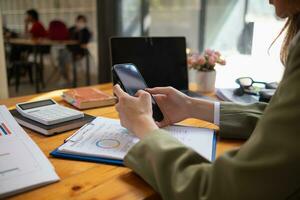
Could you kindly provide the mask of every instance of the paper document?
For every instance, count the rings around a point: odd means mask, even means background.
[[[193,149],[198,153],[207,159],[207,160],[212,161],[215,159],[215,145],[216,140],[215,135],[213,130],[209,129],[192,127],[184,126],[170,126],[164,129],[168,130],[175,138],[176,138],[181,142],[187,146]]]
[[[5,106],[0,106],[0,198],[2,198],[26,190],[30,188],[39,186],[59,180],[59,178],[56,174],[53,167],[46,157],[38,147],[18,124],[14,119]]]
[[[105,158],[122,160],[130,149],[132,147],[140,140],[132,134],[126,129],[121,126],[119,120],[98,117],[93,121],[80,129],[74,135],[67,139],[66,143],[59,147],[59,152],[72,154],[101,157]],[[212,161],[214,157],[214,133],[212,130],[199,128],[180,126],[171,126],[166,128],[172,135],[184,144],[192,148],[208,160]]]

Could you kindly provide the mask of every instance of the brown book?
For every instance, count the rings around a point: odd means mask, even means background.
[[[113,96],[107,94],[97,89],[88,87],[81,87],[83,88],[79,88],[73,89],[63,92],[63,96],[62,94],[63,99],[72,105],[79,109],[85,109],[97,107],[101,107],[105,106],[114,105],[116,102],[116,98]]]

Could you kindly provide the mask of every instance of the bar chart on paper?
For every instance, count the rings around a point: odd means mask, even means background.
[[[0,199],[17,193],[23,191],[57,181],[60,179],[55,172],[53,167],[47,158],[39,148],[27,134],[18,124],[5,106],[0,106]]]
[[[6,120],[8,118],[1,113],[0,116],[0,181],[7,179],[12,177],[19,176],[29,173],[32,171],[36,170],[39,166],[31,153],[27,148],[25,143],[15,135],[13,133],[14,127],[11,122]],[[20,147],[18,148],[10,148],[12,147]]]
[[[0,171],[0,180],[3,180],[11,177],[20,176],[31,172],[39,168],[40,167],[36,162],[33,155],[31,155],[29,151],[24,151],[24,145],[21,141],[17,140],[9,139],[4,141],[0,141],[0,158],[1,162]],[[8,148],[12,146],[18,147],[16,146],[22,147],[20,148],[12,148],[14,149]]]
[[[0,122],[0,136],[7,136],[12,134],[11,130],[7,127],[9,126],[5,124],[7,123],[1,122]]]

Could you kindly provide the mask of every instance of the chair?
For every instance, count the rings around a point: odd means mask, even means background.
[[[69,38],[69,32],[67,27],[65,23],[59,20],[54,20],[49,23],[48,34],[48,38],[52,40],[68,40]]]
[[[34,65],[34,63],[33,62],[21,61],[16,61],[11,64],[12,65],[10,69],[9,70],[8,77],[9,85],[14,74],[15,80],[15,91],[18,92],[19,90],[20,80],[22,72],[22,68],[24,70],[23,73],[24,74],[26,74],[28,71],[30,82],[32,85],[33,83],[32,69]]]
[[[86,85],[90,85],[90,60],[89,62],[90,53],[87,47],[84,48],[84,53],[82,57],[78,59],[76,56],[76,54],[72,53],[73,70],[73,87],[77,87],[77,64],[76,62],[85,57],[86,61]]]
[[[80,33],[73,27],[72,26],[69,30],[70,38],[71,39],[79,41],[80,44],[76,45],[68,45],[68,50],[72,53],[73,67],[73,87],[77,87],[77,78],[76,61],[77,61],[85,57],[86,59],[86,84],[89,85],[90,83],[90,79],[89,72],[90,74],[89,58],[90,54],[88,50],[87,45],[90,41],[92,37],[92,34],[87,28],[80,31]]]
[[[69,33],[69,31],[66,25],[63,21],[59,20],[54,20],[49,23],[48,32],[48,37],[50,40],[54,40],[59,41],[68,40],[70,36]],[[51,73],[51,75],[47,81],[49,82],[54,76],[57,72],[58,71],[58,67],[56,65],[54,69]],[[56,46],[53,50],[55,51],[66,48],[64,46]],[[52,59],[52,64],[54,63],[53,60],[53,56]]]
[[[8,84],[11,85],[11,81],[14,77],[15,81],[15,91],[18,92],[21,76],[22,74],[25,75],[28,73],[31,85],[32,83],[33,85],[33,78],[32,69],[34,65],[34,63],[32,62],[28,62],[28,50],[27,52],[26,48],[22,48],[22,46],[14,45],[10,48],[8,48],[8,44],[5,49],[6,53],[6,58],[8,65],[7,72],[8,70]],[[16,52],[11,52],[9,51],[13,49],[11,48],[19,48],[17,51],[21,50],[20,51],[20,57],[17,59],[10,59],[11,53],[15,53]]]

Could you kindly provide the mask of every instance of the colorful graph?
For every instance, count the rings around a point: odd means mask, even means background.
[[[120,146],[120,141],[119,141],[115,139],[100,139],[102,140],[98,140],[96,143],[96,146],[104,149],[111,149],[116,148]]]
[[[9,129],[7,125],[6,124],[2,122],[1,124],[0,122],[0,136],[5,136],[13,134],[12,133]]]

